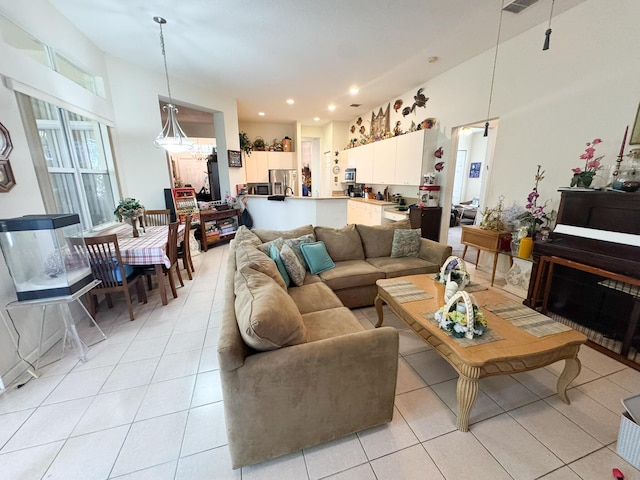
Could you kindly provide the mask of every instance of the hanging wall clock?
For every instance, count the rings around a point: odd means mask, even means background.
[[[0,123],[0,193],[7,192],[15,186],[15,180],[9,161],[9,156],[13,148],[9,132],[4,126],[4,125]]]

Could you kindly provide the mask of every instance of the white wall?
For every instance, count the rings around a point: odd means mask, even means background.
[[[551,198],[553,207],[557,208],[560,196],[556,189],[569,184],[572,168],[581,164],[578,159],[586,142],[598,137],[605,139],[598,149],[598,154],[605,154],[604,163],[613,164],[620,147],[625,126],[633,124],[640,97],[639,83],[640,63],[634,49],[640,42],[640,31],[637,27],[637,20],[640,16],[640,2],[633,0],[618,0],[611,2],[589,0],[554,18],[551,47],[547,52],[541,50],[546,24],[542,24],[499,46],[491,115],[500,119],[493,160],[489,165],[487,206],[496,206],[500,195],[505,195],[505,206],[515,201],[523,206],[532,187],[537,164],[541,164],[547,173],[539,188],[542,202]],[[436,78],[400,96],[389,99],[392,104],[398,98],[402,98],[406,105],[421,86],[429,100],[425,109],[417,108],[416,113],[405,118],[391,110],[391,126],[401,119],[403,129],[407,129],[412,119],[417,122],[428,117],[437,117],[439,130],[450,138],[452,128],[485,120],[494,54],[493,49],[450,70]],[[443,196],[450,197],[453,175],[448,177]],[[445,152],[452,152],[452,145],[444,145]],[[452,168],[450,159],[443,174]],[[370,119],[370,113],[361,117]]]

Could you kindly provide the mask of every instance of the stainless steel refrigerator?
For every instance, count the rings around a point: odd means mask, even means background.
[[[269,172],[270,191],[271,195],[299,196],[300,186],[298,179],[299,177],[296,169],[270,169]]]

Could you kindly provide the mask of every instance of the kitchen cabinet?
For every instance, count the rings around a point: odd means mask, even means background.
[[[379,225],[390,222],[384,216],[384,208],[394,204],[387,202],[382,202],[374,200],[354,199],[350,199],[347,203],[347,224]]]
[[[269,170],[267,152],[254,151],[249,155],[244,155],[244,163],[245,167],[246,183],[263,183],[269,181],[268,174],[268,168]]]
[[[397,153],[396,150],[398,137],[394,137],[389,139],[373,143],[373,160],[372,179],[371,183],[376,184],[391,184],[395,176],[396,158]]]
[[[434,169],[435,158],[433,154],[438,147],[439,133],[437,129],[427,129],[409,133],[347,150],[347,167],[356,168],[356,179],[357,183],[384,185],[404,185],[417,186],[421,184],[423,179],[423,174]]]
[[[421,237],[429,239],[438,242],[440,235],[440,228],[442,211],[442,207],[425,207],[427,208],[410,207],[410,211],[409,215],[411,227],[414,229],[421,228]]]
[[[297,169],[295,153],[293,152],[263,152],[267,154],[267,159],[268,169]]]

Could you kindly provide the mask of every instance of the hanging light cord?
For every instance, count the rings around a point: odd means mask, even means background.
[[[548,27],[545,33],[545,39],[543,47],[543,51],[548,50],[549,48],[550,40],[550,36],[552,31],[551,27],[551,23],[553,14],[553,11],[555,0],[552,0],[552,2],[550,14]]]
[[[154,19],[160,26],[160,39],[161,47],[163,58],[165,73],[168,91],[169,103],[173,105],[168,72],[166,56],[162,25],[167,21],[160,17],[154,17]]]
[[[501,27],[503,16],[504,1],[501,1],[501,8],[498,29],[494,58],[492,76],[490,88],[490,92],[488,105],[487,116],[487,122],[485,123],[485,127],[484,136],[486,137],[488,134],[489,121],[488,120],[490,116],[491,107],[493,90],[495,77],[496,68],[498,51],[499,43],[500,41]]]

